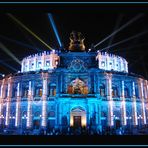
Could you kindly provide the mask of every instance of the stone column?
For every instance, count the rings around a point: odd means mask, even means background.
[[[118,71],[117,64],[117,58],[118,57],[114,56],[114,69]]]
[[[53,55],[54,54],[50,53],[50,68],[53,68]]]
[[[62,107],[60,102],[59,105],[59,112],[58,110],[59,114],[59,124],[61,127],[62,121],[61,123],[62,117]]]
[[[143,79],[139,78],[139,82],[138,86],[139,84],[140,93],[141,105],[142,119],[142,123],[145,124],[146,124],[146,120],[145,109],[145,104],[144,97],[144,93],[143,89],[144,91],[143,86]]]
[[[145,105],[146,109],[146,119],[148,122],[148,102],[147,104],[148,98],[148,81],[146,80],[145,79],[144,88],[144,96],[146,104],[145,103],[146,107]]]
[[[122,92],[121,98],[122,96],[121,108],[122,112],[121,110],[122,118],[122,125],[126,126],[125,125],[127,124],[126,117],[126,106],[125,101],[124,88],[124,81],[122,81],[122,89],[121,94]]]
[[[95,73],[93,74],[94,76],[94,81],[93,79],[94,83],[93,81],[94,85],[94,92],[96,95],[97,91],[97,82]]]
[[[96,124],[98,127],[98,119],[99,121],[98,117],[99,119],[98,114],[98,104],[95,104],[95,108],[96,116]]]
[[[91,125],[90,124],[90,109],[88,103],[86,107],[87,109],[87,110],[86,114],[87,112],[86,116],[87,122],[87,126]]]
[[[105,78],[106,76],[106,81],[107,93],[108,107],[107,123],[108,126],[113,126],[114,125],[113,116],[113,107],[112,92],[112,74],[110,74],[106,73]]]
[[[28,57],[27,59],[27,71],[31,70],[30,69],[30,63]]]
[[[102,129],[101,118],[101,104],[98,104],[98,121],[99,129],[102,133]]]
[[[135,82],[132,82],[132,102],[133,100],[132,105],[132,110],[133,114],[132,112],[133,116],[133,124],[134,126],[138,125],[137,116],[137,107],[136,102],[135,89]]]
[[[22,61],[21,66],[21,72],[24,72],[24,61]]]
[[[35,72],[37,68],[37,59],[35,54],[34,61],[34,67],[33,68]]]
[[[126,66],[126,72],[128,72],[128,65],[127,61],[125,62]]]
[[[145,82],[147,82],[146,84],[147,96],[147,100],[148,98],[148,80]]]
[[[41,69],[45,70],[45,56],[43,52],[42,54],[42,58],[41,56],[42,62]]]
[[[33,97],[32,92],[33,94],[32,87],[33,82],[31,81],[29,81],[29,85],[28,96],[28,101],[27,114],[27,127],[29,130],[32,126],[32,101]]]
[[[10,110],[10,106],[12,94],[12,77],[8,78],[8,89],[7,96],[6,109],[6,116],[5,125],[8,126],[9,126],[9,122]]]
[[[98,108],[98,113],[99,117],[98,124],[101,125],[101,105],[99,103]]]
[[[0,93],[1,91],[0,96],[0,126],[2,124],[3,116],[3,100],[5,96],[5,87],[6,89],[5,84],[5,78],[4,80],[3,78],[2,83],[0,89],[1,89]]]
[[[44,129],[47,125],[47,102],[48,88],[48,73],[44,73],[42,74],[43,82],[43,87],[42,102],[42,118],[41,125]]]
[[[56,104],[55,106],[55,110],[56,114],[55,112],[55,119],[56,117],[55,122],[55,126],[57,129],[58,125],[58,104]]]
[[[110,55],[106,54],[106,69],[104,70],[109,70],[109,56]]]
[[[20,104],[21,98],[20,91],[21,93],[20,88],[20,83],[18,83],[17,86],[17,98],[16,107],[16,111],[15,124],[16,127],[19,127],[20,123],[20,117],[21,119],[20,114]]]
[[[144,96],[146,102],[148,98],[148,93],[147,84],[147,80],[145,80],[144,83]]]

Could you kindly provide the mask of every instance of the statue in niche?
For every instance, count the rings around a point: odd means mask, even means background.
[[[71,94],[87,94],[88,92],[88,88],[84,82],[78,78],[77,78],[71,82],[68,88],[68,93]]]

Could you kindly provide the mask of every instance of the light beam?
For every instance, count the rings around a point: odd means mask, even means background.
[[[141,36],[147,33],[148,33],[148,31],[143,31],[145,32],[142,32],[133,36],[130,37],[126,39],[113,44],[110,46],[109,47],[110,48],[118,45],[126,42],[133,39]],[[102,51],[106,49],[108,49],[108,47],[107,47],[104,48],[99,51]]]
[[[49,19],[55,34],[55,35],[60,47],[62,47],[62,45],[58,32],[53,18],[51,13],[48,13],[48,17]]]
[[[144,14],[140,14],[136,16],[125,24],[123,25],[118,29],[109,35],[101,41],[94,46],[95,48],[102,43],[108,39],[112,36],[116,34],[120,31],[127,27],[127,26],[131,24],[143,16],[144,16]]]
[[[5,66],[16,72],[18,71],[18,70],[6,63],[0,60],[0,63]]]
[[[125,50],[126,48],[126,50],[129,49],[127,50],[134,48],[143,46],[148,45],[148,43],[142,43],[144,44],[140,44],[134,45],[130,47],[125,48],[121,48],[120,50]],[[119,51],[119,50],[120,49],[115,49],[113,50],[111,51],[113,52]],[[126,52],[130,52],[128,51],[126,51]],[[132,52],[133,52],[135,51],[130,51]],[[125,52],[125,51],[124,51],[124,52]]]
[[[21,22],[17,19],[11,14],[8,13],[7,15],[17,23],[23,28],[27,31],[37,39],[47,47],[48,49],[53,50],[53,48],[52,48],[46,43],[38,36],[27,27]]]
[[[15,60],[13,61],[15,61],[19,64],[21,65],[21,61],[8,49],[7,48],[5,45],[0,42],[0,49],[1,49],[13,59]]]
[[[123,14],[120,14],[117,19],[117,22],[116,23],[113,31],[117,30],[119,27],[121,21],[123,17]],[[111,45],[115,36],[114,34],[110,39],[109,42],[108,47]],[[108,49],[106,52],[108,52],[109,48]]]
[[[43,51],[32,46],[21,42],[7,37],[0,35],[0,38],[2,38],[6,40],[17,44],[28,48],[31,49],[36,49],[38,51]]]
[[[26,33],[26,30],[25,30],[21,27],[20,26],[18,27],[22,33],[29,42],[34,48],[35,49],[39,51],[43,51],[42,50],[38,50],[39,48],[37,46],[32,40],[30,36],[30,34],[26,34],[29,32]]]

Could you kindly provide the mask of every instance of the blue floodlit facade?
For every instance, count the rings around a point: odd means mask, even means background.
[[[108,127],[112,127],[116,128],[123,127],[134,127],[145,126],[148,121],[147,99],[148,95],[148,81],[143,78],[143,77],[128,73],[128,62],[122,57],[104,52],[95,52],[90,49],[86,50],[83,42],[84,40],[83,36],[79,33],[73,32],[70,37],[71,42],[68,50],[60,51],[53,50],[35,54],[27,57],[22,60],[21,72],[12,75],[8,75],[0,80],[0,123],[1,129],[5,128],[20,131],[28,129],[31,130],[41,129],[66,128],[71,126],[74,127],[84,126],[94,128],[92,129],[102,131],[103,128]]]

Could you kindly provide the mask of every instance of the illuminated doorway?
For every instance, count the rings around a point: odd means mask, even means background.
[[[86,126],[86,112],[83,108],[79,107],[75,107],[77,108],[73,108],[71,111],[70,116],[70,125],[76,127],[82,127]]]
[[[80,127],[81,125],[81,116],[73,116],[74,126],[75,127]]]

